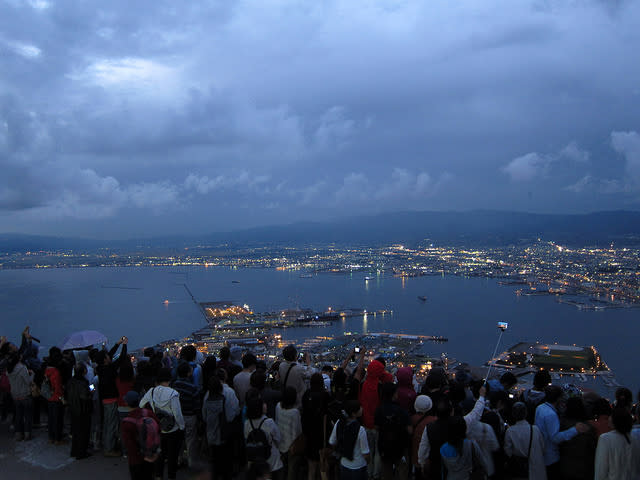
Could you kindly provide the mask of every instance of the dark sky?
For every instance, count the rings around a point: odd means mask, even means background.
[[[203,232],[397,210],[466,210],[475,208],[564,213],[640,207],[640,1],[398,0],[131,1],[0,0],[0,231],[113,238]]]

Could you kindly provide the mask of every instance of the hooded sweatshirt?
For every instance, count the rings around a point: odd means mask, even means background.
[[[390,382],[393,380],[391,375],[384,370],[384,364],[374,359],[369,365],[367,369],[367,374],[360,393],[360,400],[363,410],[362,421],[365,428],[370,429],[375,428],[375,412],[380,403],[378,387],[381,382]]]
[[[417,395],[415,390],[413,387],[413,371],[411,367],[402,367],[396,372],[396,376],[398,385],[397,392],[397,403],[408,412],[412,414],[414,401]]]
[[[171,414],[175,419],[175,424],[171,430],[161,433],[170,433],[179,429],[184,430],[185,424],[179,399],[179,393],[171,387],[160,385],[147,391],[140,402],[140,408],[147,406],[156,413],[161,410],[165,413]]]

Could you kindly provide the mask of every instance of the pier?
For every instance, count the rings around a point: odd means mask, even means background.
[[[383,337],[400,339],[407,340],[433,341],[440,342],[448,342],[448,338],[441,336],[415,335],[411,334],[391,333],[381,332],[376,333],[368,333],[365,335],[373,337]]]

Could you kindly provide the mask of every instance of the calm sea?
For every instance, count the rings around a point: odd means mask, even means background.
[[[472,364],[480,364],[491,356],[498,336],[496,321],[508,321],[509,327],[501,343],[505,348],[523,340],[596,346],[621,383],[637,391],[640,381],[632,360],[640,334],[639,309],[621,309],[598,311],[582,311],[571,306],[558,304],[553,296],[519,297],[514,294],[515,287],[499,286],[495,280],[449,276],[409,278],[405,279],[382,275],[365,282],[365,274],[342,275],[324,274],[302,279],[299,272],[282,272],[269,269],[194,268],[108,268],[13,270],[0,271],[0,333],[17,341],[25,324],[47,346],[56,344],[67,334],[77,330],[90,329],[101,330],[112,341],[125,334],[134,348],[153,344],[161,340],[185,336],[204,325],[204,319],[183,285],[188,286],[198,301],[226,300],[248,304],[257,312],[299,307],[319,310],[353,308],[363,308],[370,312],[392,310],[392,314],[379,314],[345,320],[323,328],[296,328],[283,331],[284,338],[297,339],[325,334],[339,334],[345,331],[392,332],[446,336],[450,342],[429,346],[432,353],[445,353]],[[419,301],[418,296],[427,296],[427,302]]]

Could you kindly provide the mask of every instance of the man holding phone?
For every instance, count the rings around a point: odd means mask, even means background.
[[[288,385],[296,389],[297,397],[296,406],[300,408],[302,396],[307,388],[307,381],[316,370],[310,366],[311,360],[309,355],[306,351],[303,355],[303,361],[297,362],[298,357],[298,353],[294,345],[289,345],[283,349],[283,355],[284,361],[280,362],[279,373],[281,381],[281,386],[283,391]]]

